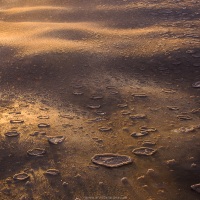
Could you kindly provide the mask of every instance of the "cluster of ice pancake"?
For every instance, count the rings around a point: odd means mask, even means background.
[[[105,153],[101,154],[97,154],[92,157],[91,160],[94,164],[110,168],[117,168],[126,165],[132,164],[133,160],[130,156],[111,153]],[[157,153],[158,149],[154,148],[156,142],[148,140],[144,140],[141,147],[133,149],[132,152],[135,156],[152,156]],[[121,103],[116,106],[122,110],[121,115],[127,115],[131,121],[137,121],[149,119],[147,115],[142,113],[137,114],[133,114],[125,109],[129,105],[126,103]],[[45,136],[46,139],[50,144],[57,145],[61,144],[65,139],[65,136],[61,135],[55,136],[46,136],[46,132],[42,131],[37,131],[29,135],[36,136],[40,134]],[[130,136],[134,138],[138,138],[145,137],[155,132],[157,132],[157,128],[151,127],[141,126],[139,130],[130,134]],[[107,119],[102,118],[106,113],[100,110],[101,106],[100,104],[89,104],[86,108],[94,110],[99,117],[89,121],[90,122],[103,121]],[[46,150],[42,148],[34,148],[27,151],[27,155],[31,157],[41,157],[46,155]],[[196,126],[186,127],[182,127],[173,131],[177,133],[187,133],[195,131],[200,129],[200,125]],[[27,180],[31,178],[29,174],[25,172],[20,173],[16,174],[12,177],[16,181],[22,181]],[[11,130],[7,132],[6,131],[5,136],[11,138],[20,136],[20,133],[16,130]],[[59,170],[55,169],[49,169],[44,172],[45,175],[56,176],[60,174]],[[137,99],[148,99],[148,95],[144,93],[135,93],[131,95]],[[185,114],[176,115],[179,120],[190,120],[193,118],[190,116]],[[112,127],[107,126],[102,126],[97,129],[101,132],[108,132],[112,131]],[[50,128],[50,124],[46,123],[39,123],[37,128],[45,129]],[[9,120],[11,124],[23,124],[25,120],[18,119]],[[85,94],[79,89],[83,88],[77,86],[76,90],[72,94],[76,96]],[[103,99],[103,95],[92,95],[91,99],[96,101]],[[166,165],[173,166],[177,164],[175,159],[166,161]],[[196,184],[191,186],[192,189],[200,193],[200,184]],[[175,106],[167,106],[168,109],[172,111],[177,111],[180,109]],[[36,118],[43,120],[44,118],[46,121],[50,117],[46,115],[41,115]],[[113,95],[117,94],[117,90],[113,87],[108,87],[109,90],[112,90],[111,93]],[[191,86],[195,88],[200,88],[200,82],[198,81]],[[125,176],[122,180],[123,184],[128,181]],[[65,115],[60,115],[60,117],[68,118],[71,116]],[[192,113],[199,113],[199,109],[197,110],[193,110]],[[174,92],[168,90],[163,92],[169,93]],[[14,113],[17,114],[22,114],[20,113]]]

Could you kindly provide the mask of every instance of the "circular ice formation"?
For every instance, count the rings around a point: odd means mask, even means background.
[[[10,137],[15,137],[19,136],[20,132],[19,134],[18,132],[13,130],[14,131],[9,131],[5,133],[5,136]]]
[[[134,154],[138,155],[142,155],[149,156],[154,154],[154,152],[155,154],[157,150],[151,149],[153,148],[143,147],[139,147],[141,148],[137,148],[132,151]]]
[[[65,137],[63,136],[49,136],[48,139],[49,143],[53,144],[57,144],[62,143],[65,139]]]
[[[59,175],[61,173],[56,169],[49,169],[43,174],[54,176]]]
[[[110,127],[101,127],[100,126],[99,131],[103,132],[107,132],[112,130],[112,128]]]
[[[40,119],[49,119],[49,116],[43,116],[41,115],[36,118]]]
[[[100,105],[87,105],[88,108],[93,109],[98,109],[102,106]]]
[[[17,120],[10,120],[10,123],[14,124],[17,123],[24,123],[24,120],[19,120],[15,119]]]
[[[91,159],[93,163],[107,167],[114,168],[114,167],[118,167],[129,164],[133,162],[131,158],[130,157],[125,155],[121,155],[109,153],[104,153],[106,154],[98,154],[93,157],[91,158],[93,159]]]
[[[39,148],[35,148],[35,149],[28,150],[27,153],[28,155],[33,156],[43,156],[46,152],[46,150],[44,149]]]
[[[38,124],[38,127],[41,128],[49,128],[50,126],[50,124],[42,123]]]
[[[21,181],[29,179],[31,177],[26,173],[18,173],[20,174],[15,174],[13,177],[14,181],[15,180]]]
[[[131,136],[134,137],[140,137],[145,136],[149,134],[147,131],[142,131],[138,133],[132,133]]]

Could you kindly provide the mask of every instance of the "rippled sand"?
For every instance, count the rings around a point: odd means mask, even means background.
[[[158,0],[151,1],[143,0],[109,0],[65,1],[43,0],[39,1],[9,0],[0,2],[0,93],[1,97],[0,104],[1,117],[0,122],[0,199],[41,200],[115,199],[144,200],[198,200],[200,194],[191,189],[191,185],[200,183],[200,161],[199,157],[200,133],[200,89],[191,86],[200,81],[200,33],[199,29],[200,1]],[[94,155],[106,153],[125,155],[132,158],[133,163],[112,169],[92,163],[91,159]],[[145,146],[157,150],[155,154],[148,156],[134,155],[133,150]],[[41,157],[30,157],[26,152],[35,148],[45,149],[46,153]],[[64,136],[65,140],[56,145],[48,143],[48,136]],[[30,178],[21,182],[14,180],[13,175],[26,172]],[[145,127],[152,131],[140,137],[132,137],[131,133],[139,133]],[[16,137],[8,137],[4,134],[14,129],[20,134]],[[47,169],[55,169],[59,171],[57,176],[46,175]],[[47,124],[47,128],[38,126],[42,123]]]

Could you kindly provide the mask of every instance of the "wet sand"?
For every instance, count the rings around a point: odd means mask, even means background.
[[[191,189],[191,185],[200,183],[200,148],[200,90],[198,86],[200,79],[200,32],[199,28],[200,4],[198,0],[191,1],[183,0],[156,0],[152,1],[142,0],[135,1],[125,0],[62,1],[46,0],[36,1],[10,0],[5,2],[0,0],[0,93],[1,97],[0,102],[1,117],[0,122],[0,199],[5,200],[19,199],[24,200],[124,199],[135,200],[199,200],[200,194]],[[125,155],[131,158],[134,162],[115,168],[110,168],[93,163],[90,159],[97,155],[107,153]],[[153,148],[156,152],[151,156],[135,155],[133,150],[141,147]],[[58,144],[52,144],[48,142],[48,136],[64,136],[65,140]],[[44,156],[30,156],[26,152],[36,148],[45,149]],[[29,178],[23,181],[18,181],[12,176],[25,172]],[[59,173],[55,175],[51,175],[44,173],[49,169],[56,169]],[[143,136],[135,137],[140,131],[147,132]],[[16,134],[20,134],[15,137],[7,137],[6,133]]]

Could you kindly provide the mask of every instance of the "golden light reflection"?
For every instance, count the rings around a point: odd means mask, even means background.
[[[79,198],[84,200],[88,196],[95,197],[120,197],[124,196],[131,200],[163,199],[197,199],[197,194],[190,191],[190,185],[198,183],[199,179],[199,99],[199,89],[191,86],[199,81],[199,37],[199,15],[196,1],[162,0],[144,1],[115,0],[87,1],[75,0],[71,1],[53,0],[31,1],[16,0],[7,2],[0,1],[0,21],[0,80],[1,86],[0,95],[1,99],[0,104],[0,167],[0,199],[9,200],[13,198],[23,200],[35,199],[70,200]],[[109,169],[92,163],[91,159],[95,154],[112,153],[130,156],[134,161],[131,165],[113,169]],[[132,150],[141,147],[149,147],[155,149],[156,154],[149,157],[135,155]],[[31,157],[26,151],[36,148],[45,149],[46,153],[43,157]],[[28,174],[29,180],[19,183],[14,180],[13,176],[21,172]],[[49,143],[48,136],[64,136],[65,140],[57,145]],[[44,172],[52,168],[58,171],[59,175],[47,177]],[[10,130],[20,132],[15,138],[10,137],[4,133]],[[134,132],[138,137],[132,137]]]

